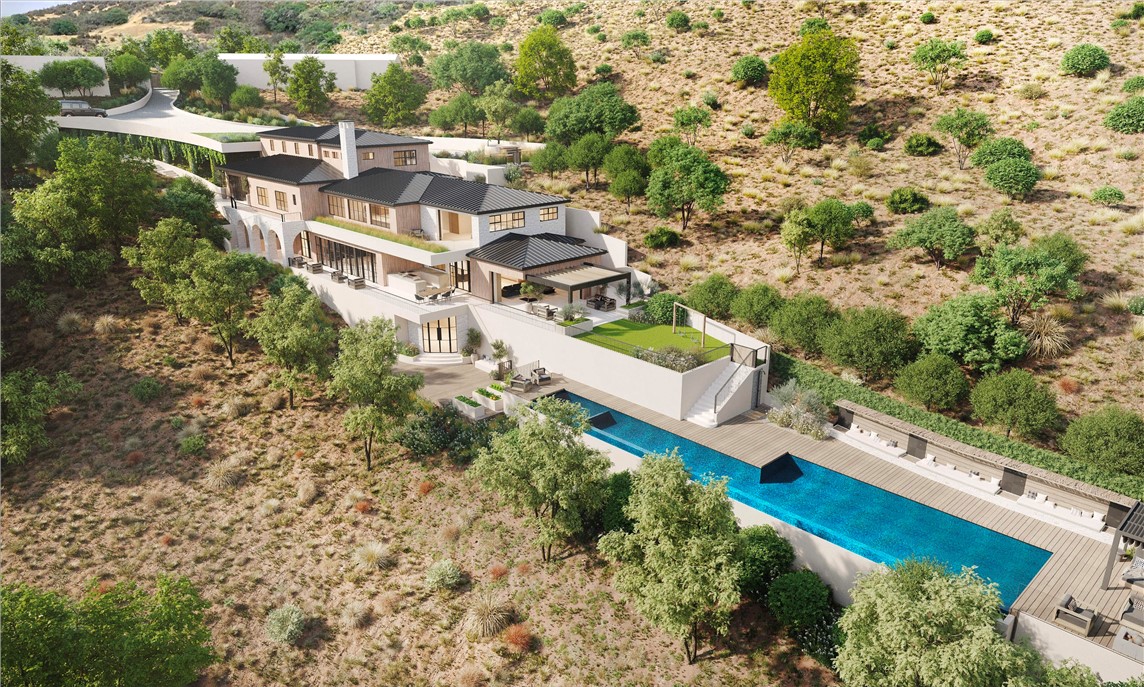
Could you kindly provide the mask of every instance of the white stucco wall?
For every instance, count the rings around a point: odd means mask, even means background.
[[[486,183],[502,186],[506,185],[503,166],[489,165],[471,163],[463,159],[441,158],[430,155],[430,171],[457,176],[471,181],[478,180],[478,176],[483,177]],[[432,144],[429,151],[432,152]]]
[[[566,234],[584,241],[587,245],[602,248],[608,251],[607,265],[613,267],[627,267],[628,244],[624,241],[595,231],[601,224],[600,212],[577,208],[567,207]]]
[[[1144,675],[1144,665],[1120,654],[1029,614],[1022,614],[1018,617],[1015,637],[1016,641],[1026,640],[1041,654],[1056,663],[1072,659],[1093,668],[1105,682],[1126,680]]]
[[[82,56],[70,55],[48,56],[4,55],[3,59],[24,70],[37,72],[49,63],[62,60],[87,59],[104,70],[105,76],[103,83],[92,90],[92,96],[110,96],[110,91],[108,81],[106,77],[106,66],[104,57],[92,56]],[[64,96],[58,89],[44,88],[45,92],[49,95],[57,98],[64,97],[71,99],[77,99],[83,97],[74,92]]]
[[[336,86],[341,90],[370,88],[372,74],[384,72],[392,64],[401,62],[397,54],[284,54],[284,63],[291,68],[305,57],[315,57],[323,62],[327,71],[334,72]],[[263,65],[269,56],[263,53],[219,53],[219,59],[238,68],[238,80],[239,85],[249,85],[262,89],[269,89],[270,85]]]
[[[540,214],[542,207],[528,208],[524,210],[525,214],[525,227],[491,232],[489,228],[489,215],[480,215],[476,217],[477,220],[474,233],[479,245],[483,246],[504,236],[511,232],[524,235],[533,235],[542,233],[565,234],[567,211],[567,206],[560,206],[557,219],[546,221],[540,221]]]

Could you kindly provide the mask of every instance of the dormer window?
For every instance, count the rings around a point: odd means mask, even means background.
[[[393,153],[395,167],[410,166],[415,166],[417,163],[417,150],[398,150]]]
[[[558,219],[559,216],[558,211],[559,209],[557,205],[552,207],[545,207],[540,210],[540,221],[550,221]]]

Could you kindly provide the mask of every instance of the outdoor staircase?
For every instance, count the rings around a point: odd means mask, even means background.
[[[726,367],[690,409],[684,419],[700,426],[712,428],[718,426],[717,410],[715,406],[716,399],[718,395],[720,403],[724,403],[744,381],[750,378],[753,368],[737,363],[729,361]]]
[[[425,353],[423,352],[415,358],[413,364],[428,366],[448,366],[465,364],[463,358],[457,353]]]

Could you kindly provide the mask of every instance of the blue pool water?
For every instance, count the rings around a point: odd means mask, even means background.
[[[1003,606],[1008,609],[1049,558],[1050,552],[842,474],[787,454],[761,471],[754,466],[569,392],[560,395],[583,406],[592,417],[608,411],[616,424],[601,428],[591,427],[589,434],[638,456],[677,449],[693,476],[713,475],[727,478],[730,497],[872,560],[890,565],[907,558],[927,558],[940,561],[954,572],[975,565],[980,576],[999,584]]]

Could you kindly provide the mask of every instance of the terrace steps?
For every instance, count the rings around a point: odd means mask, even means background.
[[[458,353],[425,353],[423,352],[411,360],[411,364],[430,366],[444,366],[459,365],[466,364],[464,360]]]
[[[684,419],[700,426],[712,428],[718,425],[717,415],[715,405],[715,399],[720,390],[742,369],[749,369],[737,363],[728,361],[726,367],[704,392],[702,396],[692,405]]]

